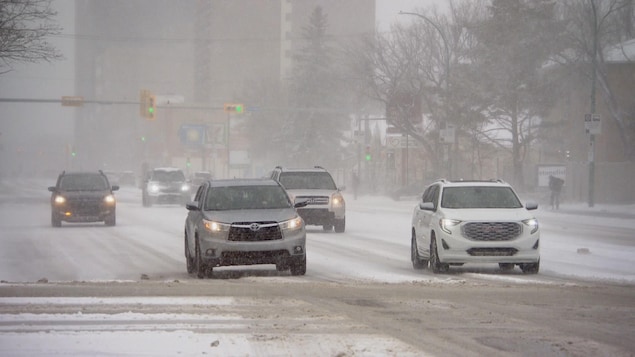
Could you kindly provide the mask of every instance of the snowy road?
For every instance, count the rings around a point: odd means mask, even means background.
[[[345,234],[325,233],[318,227],[307,227],[307,275],[295,278],[270,266],[216,268],[214,280],[200,280],[186,274],[183,253],[183,224],[186,210],[179,206],[142,207],[139,189],[124,186],[118,193],[117,227],[108,227],[102,224],[65,224],[60,228],[50,227],[48,181],[2,181],[0,187],[0,355],[44,355],[57,351],[66,355],[137,354],[162,355],[208,353],[222,355],[328,355],[355,356],[445,354],[504,354],[510,352],[550,355],[569,340],[572,344],[561,348],[574,355],[628,355],[635,325],[635,219],[613,217],[605,212],[591,216],[539,210],[537,215],[541,223],[541,272],[536,275],[523,275],[519,269],[501,273],[496,265],[454,267],[449,274],[435,275],[428,270],[414,271],[409,260],[410,217],[415,201],[395,201],[382,197],[362,197],[347,201],[347,228]],[[432,329],[425,339],[405,327]],[[565,319],[581,323],[547,331]],[[33,342],[55,347],[48,352],[33,346]],[[431,325],[427,320],[428,314],[441,320]],[[585,316],[570,316],[578,309],[584,310]],[[593,326],[587,320],[605,316]],[[416,290],[423,288],[428,293],[417,297]],[[597,341],[589,339],[601,328]],[[509,334],[507,338],[498,334],[498,329]],[[461,325],[461,332],[447,333]],[[408,309],[417,306],[410,318]],[[516,341],[524,333],[526,341]],[[379,320],[385,328],[375,326]]]

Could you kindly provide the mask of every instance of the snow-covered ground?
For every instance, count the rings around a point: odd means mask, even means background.
[[[601,281],[632,285],[635,281],[635,206],[563,204],[557,212],[541,206],[536,213],[541,225],[541,273],[534,276],[498,272],[496,268],[459,268],[456,274],[442,275],[413,271],[409,261],[409,226],[415,199],[398,201],[378,196],[362,196],[355,200],[347,195],[347,230],[345,234],[324,233],[313,226],[308,234],[307,250],[310,257],[307,275],[303,277],[291,277],[283,275],[267,275],[247,277],[242,280],[267,279],[273,284],[306,284],[312,281],[365,282],[384,284],[411,282],[427,282],[455,284],[467,279],[503,281],[513,284],[550,284],[568,282]],[[397,355],[422,355],[419,351],[397,339],[370,334],[321,334],[308,335],[298,334],[291,339],[281,339],[264,336],[257,342],[249,332],[235,333],[236,325],[247,329],[251,322],[231,314],[169,314],[122,312],[113,314],[83,313],[81,306],[116,304],[124,303],[134,306],[158,304],[187,306],[200,305],[218,308],[237,303],[236,298],[152,297],[106,298],[0,297],[0,306],[16,305],[29,313],[0,314],[0,356],[62,355],[66,356],[213,355],[331,355],[354,356]],[[163,242],[164,265],[160,269],[173,269],[176,275],[165,278],[188,279],[184,267],[180,237],[185,210],[181,207],[156,207],[149,211],[141,207],[138,188],[124,188],[118,194],[120,201],[118,225],[111,230],[98,226],[99,244],[105,245],[108,238]],[[46,204],[42,213],[34,216],[43,218],[43,222],[20,222],[20,198],[11,197],[14,191],[0,185],[0,198],[14,205],[9,210],[5,204],[0,221],[4,231],[3,245],[11,241],[6,232],[16,232],[22,223],[34,235],[65,233],[70,241],[91,239],[79,235],[94,229],[68,229],[54,230],[48,225]],[[79,307],[75,313],[54,314],[30,312],[29,307],[45,306],[52,307],[69,304]],[[78,262],[86,265],[84,280],[99,281],[113,270],[94,271],[84,262]],[[155,229],[134,227],[137,219],[147,219],[148,212],[152,212],[152,220],[161,223]],[[21,280],[3,274],[13,271],[11,267],[0,264],[5,272],[0,274],[5,286]],[[38,188],[24,190],[47,200],[46,184]],[[50,270],[49,280],[55,281],[56,271]],[[61,258],[57,265],[73,264]],[[338,248],[349,253],[332,254]],[[355,255],[355,246],[362,250]],[[112,231],[121,233],[109,237]],[[127,268],[112,266],[114,270]],[[29,196],[24,202],[33,202]]]

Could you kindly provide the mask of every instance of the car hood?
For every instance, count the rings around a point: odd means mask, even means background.
[[[300,196],[325,196],[330,197],[334,192],[335,194],[336,190],[322,189],[292,189],[290,190],[286,190],[291,197],[294,198]]]
[[[445,217],[465,221],[519,221],[534,218],[532,214],[524,208],[518,208],[516,209],[444,209]]]
[[[63,191],[59,192],[59,194],[67,198],[94,198],[92,197],[99,198],[104,197],[112,193],[108,191],[95,191],[83,190],[81,191]]]
[[[272,222],[270,221],[280,222],[292,219],[298,216],[294,208],[285,208],[283,209],[247,209],[239,210],[217,211],[205,211],[204,214],[205,219],[217,221],[225,223],[244,222]]]

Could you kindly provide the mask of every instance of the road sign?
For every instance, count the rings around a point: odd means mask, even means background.
[[[84,98],[81,96],[62,96],[62,101],[61,99],[62,106],[70,106],[79,107],[83,106]]]
[[[601,134],[601,119],[599,114],[585,114],[585,128],[586,132],[590,134],[595,135]]]

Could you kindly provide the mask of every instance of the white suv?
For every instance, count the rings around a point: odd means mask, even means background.
[[[331,231],[334,227],[335,232],[340,233],[345,232],[345,202],[341,191],[344,187],[338,188],[329,172],[325,169],[319,166],[311,168],[285,168],[278,166],[270,173],[270,178],[276,180],[283,186],[294,202],[298,202],[305,199],[309,205],[297,209],[298,213],[303,219],[307,225],[321,225],[324,231]]]
[[[538,222],[530,211],[537,209],[538,205],[533,202],[527,202],[524,206],[511,186],[501,180],[485,181],[455,181],[439,180],[426,187],[421,200],[414,209],[412,220],[411,243],[411,261],[415,269],[423,269],[429,265],[434,273],[447,272],[450,265],[462,265],[466,263],[498,263],[502,270],[511,270],[517,264],[524,273],[534,274],[538,272],[540,259],[539,248],[540,232]]]

